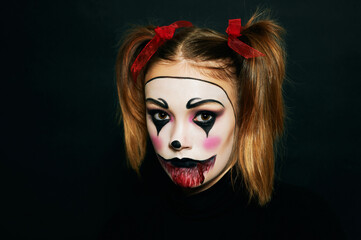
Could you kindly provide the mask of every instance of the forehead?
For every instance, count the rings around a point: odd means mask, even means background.
[[[181,101],[181,99],[188,100],[192,98],[209,98],[221,100],[223,102],[230,102],[229,97],[224,89],[216,84],[212,82],[206,80],[198,79],[183,77],[157,77],[148,81],[145,86],[145,97],[164,98],[168,98]]]
[[[205,75],[198,67],[197,68],[195,63],[187,60],[181,60],[183,61],[167,62],[159,62],[152,64],[150,68],[146,71],[145,79],[146,87],[150,81],[163,76],[168,76],[171,78],[182,78],[183,80],[188,78],[197,79],[205,79],[208,83],[212,83],[224,90],[225,93],[229,98],[233,106],[236,106],[237,93],[237,89],[234,85],[230,79],[217,79],[208,75],[209,74]],[[168,87],[172,87],[169,83]]]

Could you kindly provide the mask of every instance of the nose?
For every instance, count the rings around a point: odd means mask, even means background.
[[[190,140],[191,139],[188,133],[187,129],[187,125],[184,120],[184,123],[175,123],[173,127],[172,132],[169,143],[170,148],[171,148],[176,151],[179,151],[185,149],[190,149],[191,147],[189,139]]]
[[[181,148],[181,143],[177,140],[175,140],[171,142],[171,146],[175,149],[177,150]]]

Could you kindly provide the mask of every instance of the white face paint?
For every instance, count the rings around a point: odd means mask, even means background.
[[[147,114],[146,118],[148,131],[159,160],[162,166],[174,183],[182,187],[189,188],[194,188],[203,185],[216,179],[226,171],[229,163],[234,139],[235,127],[235,113],[231,102],[225,90],[211,81],[182,77],[157,77],[148,81],[145,86],[145,93]]]

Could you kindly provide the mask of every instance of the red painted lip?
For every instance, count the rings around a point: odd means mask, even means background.
[[[188,159],[196,163],[194,167],[179,167],[172,164],[172,159],[170,160],[165,159],[157,154],[158,159],[163,167],[168,173],[175,184],[185,188],[191,188],[199,186],[203,183],[205,178],[204,174],[211,170],[214,165],[216,159],[216,155],[211,157],[206,160],[201,160],[203,161]]]

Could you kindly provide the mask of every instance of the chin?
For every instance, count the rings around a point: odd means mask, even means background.
[[[216,155],[213,156],[205,160],[200,161],[191,159],[187,160],[192,162],[191,164],[187,164],[185,160],[185,164],[179,164],[182,163],[182,159],[178,160],[171,159],[169,160],[165,159],[159,155],[157,155],[160,162],[162,166],[167,173],[175,184],[183,188],[195,188],[201,186],[205,181],[205,176],[213,167],[215,163],[216,159]]]

